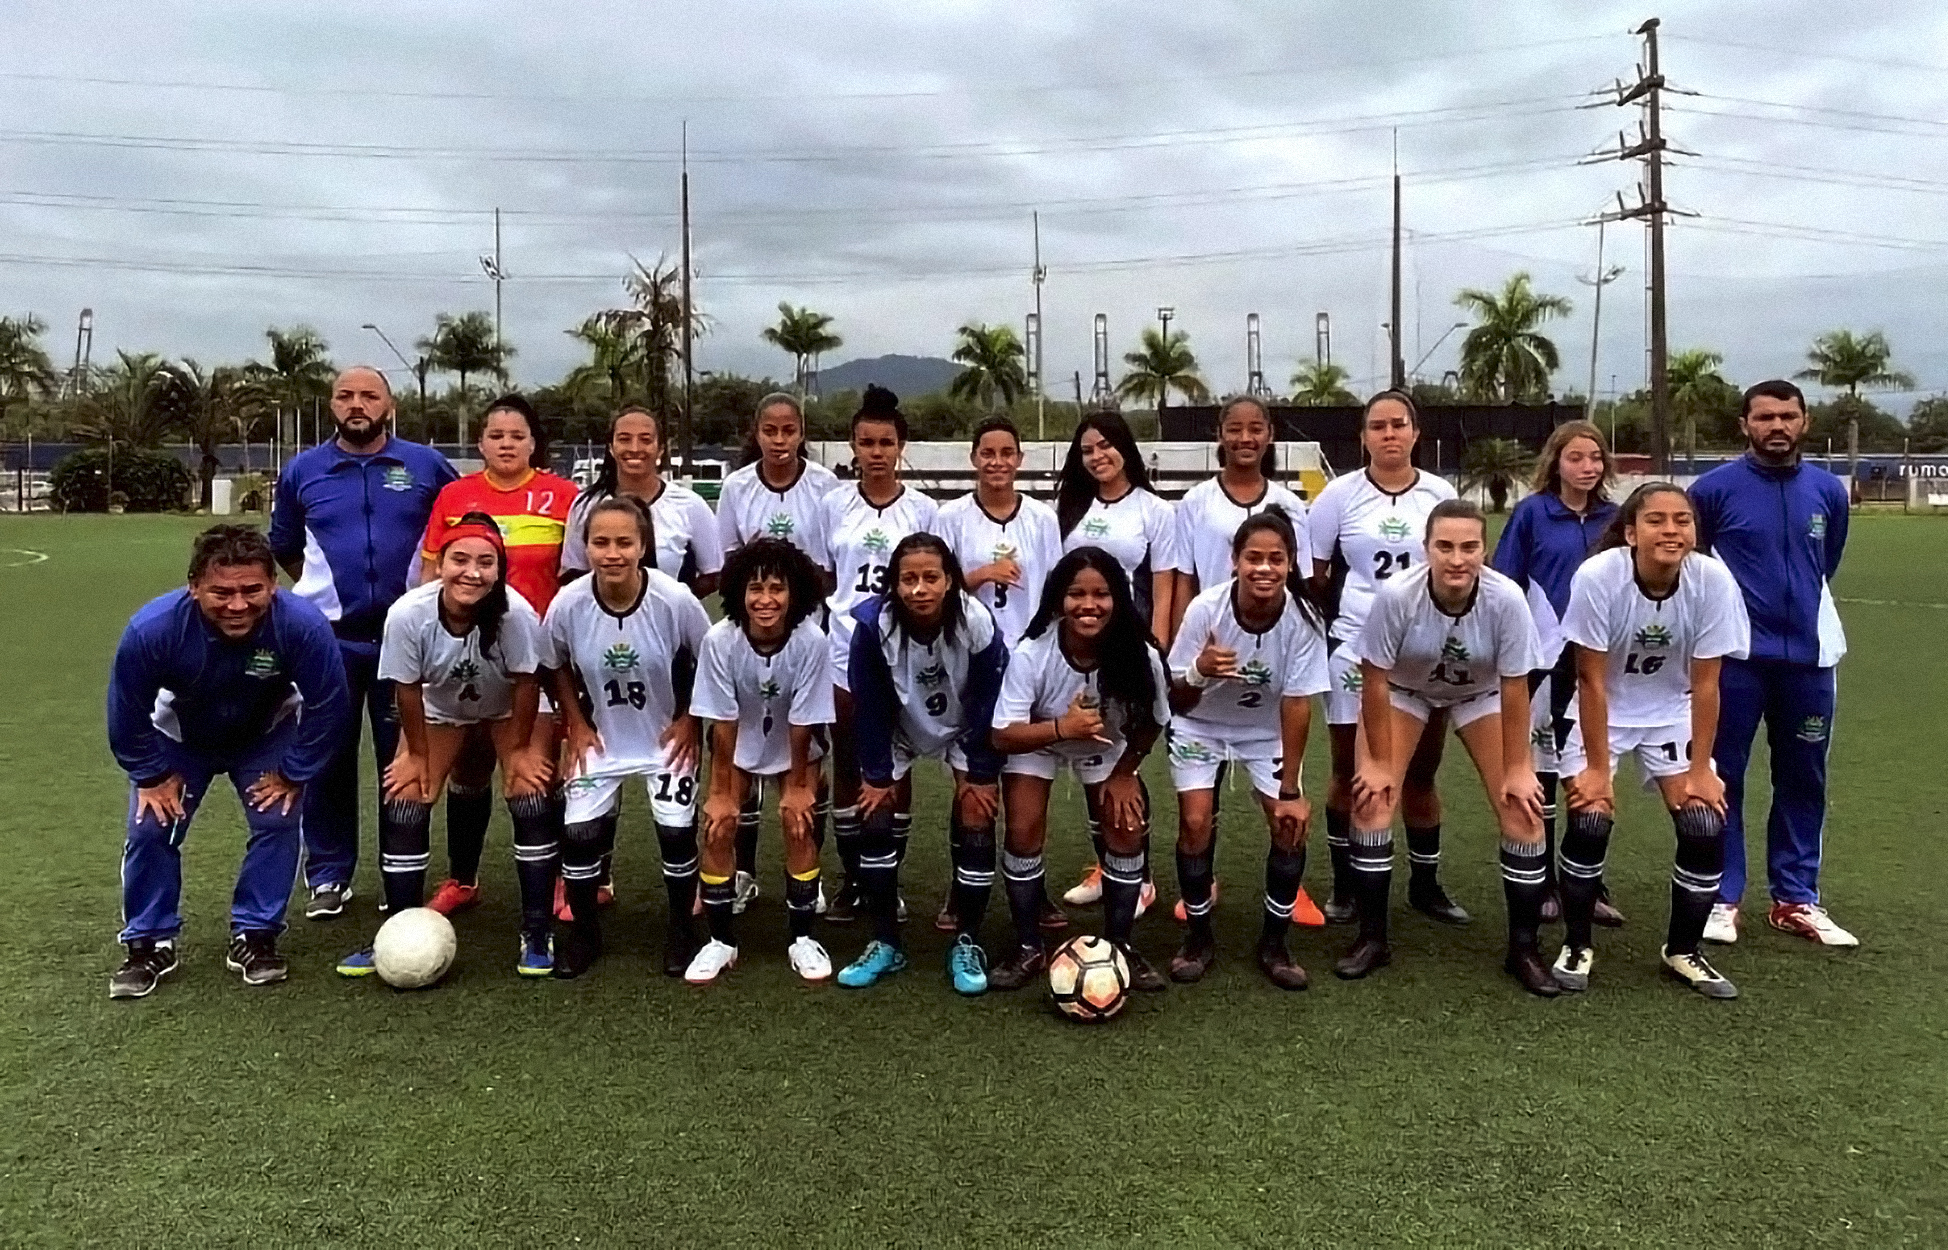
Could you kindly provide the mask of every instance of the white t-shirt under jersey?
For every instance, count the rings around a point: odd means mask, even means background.
[[[1390,686],[1422,698],[1439,707],[1498,691],[1503,678],[1525,676],[1540,666],[1541,646],[1524,592],[1513,580],[1489,567],[1482,568],[1476,590],[1460,615],[1450,615],[1435,601],[1429,587],[1430,567],[1422,563],[1389,580],[1375,598],[1359,637],[1351,644],[1356,657],[1388,671]]]
[[[711,720],[737,722],[738,732],[734,766],[752,776],[775,776],[791,768],[789,727],[818,727],[834,722],[828,640],[815,621],[809,618],[801,622],[778,650],[766,655],[755,648],[744,631],[728,619],[712,624],[704,639],[691,706],[694,715]],[[821,759],[824,749],[814,737],[809,758]]]
[[[802,469],[797,478],[782,492],[771,487],[761,478],[758,461],[738,469],[725,477],[718,501],[717,514],[721,550],[727,555],[756,538],[769,537],[789,540],[819,563],[823,546],[818,503],[839,482],[830,470],[811,460],[801,460]]]
[[[1086,688],[1098,701],[1108,745],[1093,741],[1062,740],[1053,743],[1043,751],[1074,763],[1099,757],[1111,765],[1120,758],[1127,742],[1125,710],[1119,701],[1102,699],[1099,668],[1082,671],[1075,668],[1059,646],[1060,621],[1052,622],[1041,635],[1017,643],[1010,656],[993,716],[993,728],[1052,720],[1066,714],[1077,692]],[[1168,675],[1157,649],[1146,645],[1143,649],[1151,668],[1155,695],[1151,714],[1160,728],[1170,724]]]
[[[938,505],[914,486],[903,486],[897,496],[882,508],[869,502],[855,483],[848,483],[827,494],[821,502],[819,527],[823,546],[813,553],[814,561],[833,572],[836,587],[828,599],[833,675],[838,686],[849,689],[846,679],[852,628],[851,608],[873,596],[888,591],[890,555],[900,540],[913,532],[937,532]]]
[[[1015,511],[1004,519],[997,519],[982,509],[976,493],[969,493],[940,507],[937,531],[953,550],[965,573],[1011,556],[1020,570],[1020,584],[1013,586],[990,583],[975,589],[974,596],[990,610],[1005,639],[1012,643],[1022,637],[1036,610],[1044,582],[1063,552],[1056,515],[1050,506],[1021,493]]]
[[[1294,567],[1308,577],[1312,570],[1306,505],[1293,492],[1278,483],[1267,480],[1257,500],[1241,504],[1226,493],[1218,477],[1194,485],[1176,505],[1178,561],[1175,568],[1197,578],[1200,594],[1234,577],[1232,546],[1238,527],[1251,516],[1274,506],[1282,508],[1294,527],[1297,544]]]
[[[1690,717],[1691,660],[1747,656],[1750,645],[1750,625],[1742,594],[1728,568],[1716,558],[1695,552],[1683,559],[1676,588],[1661,600],[1648,597],[1637,579],[1632,550],[1619,547],[1594,554],[1573,574],[1570,604],[1562,625],[1567,639],[1586,649],[1607,653],[1606,690],[1610,726],[1653,728],[1682,723]]]
[[[1099,547],[1115,557],[1131,580],[1133,594],[1140,614],[1148,622],[1153,596],[1151,578],[1157,573],[1175,570],[1179,562],[1176,521],[1172,505],[1148,489],[1133,488],[1110,504],[1094,498],[1075,526],[1063,539],[1064,554],[1085,546]]]
[[[378,675],[382,680],[420,685],[427,719],[436,724],[463,725],[504,718],[512,714],[513,674],[536,674],[546,652],[541,620],[521,594],[508,590],[508,612],[503,616],[491,655],[481,654],[479,629],[473,628],[463,637],[456,637],[441,623],[439,606],[442,584],[436,579],[409,590],[391,605],[385,620]]]
[[[1168,658],[1173,677],[1185,676],[1209,640],[1236,653],[1237,677],[1214,681],[1203,689],[1198,705],[1177,717],[1179,732],[1240,747],[1278,742],[1281,736],[1280,702],[1283,697],[1307,697],[1325,692],[1329,686],[1324,634],[1306,617],[1288,590],[1279,617],[1264,632],[1252,632],[1239,621],[1235,608],[1235,581],[1226,581],[1201,592],[1190,602]]]
[[[644,570],[644,589],[637,603],[624,613],[611,612],[595,594],[595,577],[578,578],[557,595],[545,619],[549,667],[571,669],[579,678],[593,708],[593,726],[602,739],[603,752],[584,761],[584,775],[593,778],[647,774],[662,770],[665,752],[661,740],[677,711],[672,673],[679,650],[698,658],[710,623],[700,603],[685,586],[657,570]]]
[[[1427,517],[1437,503],[1457,497],[1454,489],[1444,478],[1419,470],[1413,482],[1399,494],[1383,491],[1366,472],[1338,477],[1326,485],[1311,506],[1308,523],[1312,558],[1317,561],[1343,560],[1347,570],[1329,636],[1343,642],[1358,637],[1376,593],[1392,579],[1423,563]]]
[[[706,501],[687,485],[667,481],[651,507],[655,544],[655,566],[667,575],[682,581],[688,576],[718,574],[725,560],[716,516]],[[569,512],[559,565],[564,572],[587,572],[590,567],[586,552],[586,527],[589,514],[601,499],[587,492],[577,496]]]

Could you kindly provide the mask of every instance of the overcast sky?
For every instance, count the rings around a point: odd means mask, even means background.
[[[1091,385],[1090,317],[1107,313],[1115,368],[1159,305],[1171,305],[1217,390],[1244,386],[1246,313],[1263,317],[1265,369],[1276,388],[1313,352],[1313,314],[1331,313],[1334,357],[1365,387],[1385,368],[1387,186],[1394,126],[1407,193],[1406,359],[1434,377],[1455,363],[1453,292],[1526,270],[1577,307],[1552,329],[1564,355],[1558,390],[1584,387],[1597,230],[1579,223],[1635,189],[1637,166],[1576,163],[1638,120],[1638,109],[1577,109],[1593,89],[1634,73],[1640,20],[1659,11],[1671,84],[1702,94],[1673,98],[1667,134],[1691,152],[1667,177],[1670,202],[1700,215],[1670,233],[1672,346],[1720,349],[1734,381],[1794,371],[1813,336],[1831,328],[1883,329],[1924,391],[1948,388],[1940,321],[1948,259],[1948,5],[1920,0],[1625,4],[1578,0],[1196,3],[580,3],[90,3],[8,0],[0,91],[0,312],[40,314],[65,365],[79,308],[95,309],[97,362],[122,347],[223,362],[261,354],[266,325],[313,324],[341,359],[396,364],[361,323],[377,322],[406,350],[440,312],[494,307],[476,258],[493,247],[492,209],[504,209],[505,328],[523,384],[553,382],[580,357],[564,330],[619,298],[628,256],[676,255],[678,131],[689,120],[698,304],[714,319],[698,367],[788,376],[789,360],[757,338],[781,299],[835,314],[846,358],[892,352],[945,355],[962,321],[1020,322],[1032,305],[1030,210],[1040,207],[1050,391]],[[1639,385],[1644,373],[1643,229],[1610,226],[1606,260],[1627,270],[1606,294],[1598,390]]]

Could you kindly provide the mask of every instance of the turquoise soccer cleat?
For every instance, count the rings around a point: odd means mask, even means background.
[[[906,957],[900,950],[876,939],[869,943],[864,953],[855,961],[839,972],[836,978],[838,984],[852,988],[870,987],[883,977],[905,970],[907,963]]]
[[[961,934],[949,949],[948,966],[954,990],[963,995],[974,996],[985,993],[988,989],[987,962],[984,950],[970,935]]]

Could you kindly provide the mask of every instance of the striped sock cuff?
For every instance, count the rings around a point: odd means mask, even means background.
[[[1043,855],[1023,856],[1004,851],[1001,858],[1003,875],[1010,880],[1020,882],[1030,882],[1045,877],[1045,861]]]
[[[381,872],[402,873],[425,871],[430,865],[430,853],[421,853],[414,855],[381,854]]]
[[[1545,845],[1541,843],[1525,843],[1503,838],[1501,842],[1500,863],[1504,881],[1514,885],[1535,886],[1545,885],[1547,881],[1547,862]]]
[[[1689,871],[1681,867],[1674,866],[1672,876],[1673,885],[1694,894],[1709,894],[1715,897],[1720,887],[1723,873],[1704,874]]]
[[[528,845],[516,844],[514,848],[514,857],[517,863],[533,863],[546,862],[555,858],[559,850],[559,845],[556,841],[543,844]]]
[[[546,794],[538,792],[509,798],[505,803],[510,815],[517,818],[524,818],[545,816],[549,809],[549,799]]]
[[[566,881],[599,881],[602,876],[602,867],[599,861],[588,864],[563,864],[560,871],[561,877]]]
[[[1143,854],[1125,855],[1106,851],[1102,866],[1104,879],[1120,884],[1139,886],[1143,883],[1146,862]]]
[[[1350,835],[1351,865],[1355,871],[1366,873],[1386,873],[1392,871],[1394,844],[1390,828],[1378,830],[1353,830]]]

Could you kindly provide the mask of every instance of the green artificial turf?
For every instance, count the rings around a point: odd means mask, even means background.
[[[1764,928],[1762,837],[1742,943],[1716,957],[1744,994],[1729,1005],[1687,994],[1657,974],[1672,836],[1661,812],[1627,784],[1610,879],[1630,927],[1600,932],[1594,989],[1547,1003],[1526,997],[1500,970],[1501,908],[1493,832],[1462,752],[1449,749],[1447,881],[1478,919],[1467,931],[1439,930],[1396,900],[1396,964],[1363,984],[1330,977],[1346,930],[1299,931],[1293,950],[1315,975],[1309,994],[1275,992],[1249,963],[1262,879],[1263,827],[1233,790],[1220,842],[1219,967],[1204,984],[1142,999],[1105,1028],[1065,1024],[1032,991],[959,1000],[941,971],[946,941],[927,924],[946,882],[941,784],[925,784],[905,879],[913,969],[872,992],[804,987],[785,967],[780,854],[768,824],[763,896],[742,922],[743,963],[702,991],[660,977],[662,887],[642,796],[627,799],[608,958],[584,981],[527,983],[513,976],[516,893],[504,813],[490,835],[484,906],[459,918],[459,965],[441,988],[409,995],[333,976],[331,962],[372,932],[377,859],[369,825],[355,905],[335,923],[292,923],[288,984],[245,990],[220,962],[242,825],[233,797],[212,796],[186,846],[184,967],[149,1000],[110,1002],[124,782],[105,749],[101,705],[111,648],[132,609],[181,580],[192,519],[0,517],[0,586],[8,693],[0,703],[0,951],[0,1245],[580,1244],[1564,1246],[1940,1245],[1948,1241],[1944,1138],[1948,981],[1937,927],[1943,869],[1946,524],[1922,518],[1860,517],[1839,586],[1853,650],[1842,671],[1825,886],[1835,917],[1864,938],[1858,952],[1826,952]],[[1078,794],[1058,786],[1050,885],[1066,888],[1087,857]],[[1153,767],[1161,893],[1174,901],[1168,779]],[[1161,965],[1178,936],[1164,905],[1139,925],[1139,945]],[[860,928],[822,927],[837,963],[861,948]],[[1323,794],[1323,735],[1307,763],[1311,794]],[[1315,899],[1327,889],[1322,845],[1307,876]],[[988,932],[1007,933],[1006,902],[997,888]]]

